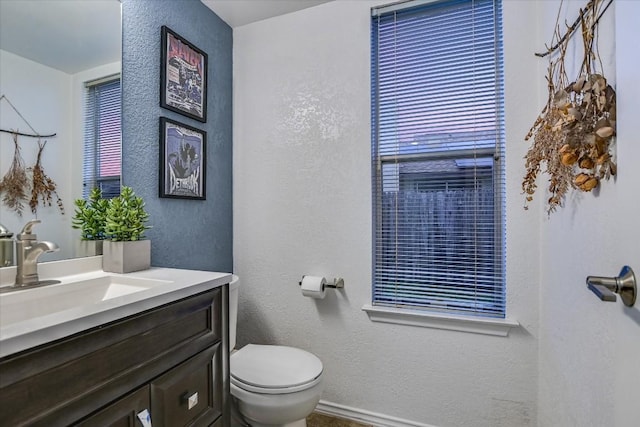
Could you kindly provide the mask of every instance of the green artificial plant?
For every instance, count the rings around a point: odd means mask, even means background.
[[[145,225],[149,218],[149,214],[144,209],[145,204],[142,198],[136,195],[131,187],[123,186],[119,196],[109,200],[106,210],[106,214],[105,235],[107,239],[114,241],[136,241],[144,238],[144,232],[151,227]]]
[[[102,193],[100,188],[95,187],[90,191],[89,200],[81,199],[76,199],[74,203],[76,207],[72,221],[72,228],[81,230],[81,240],[103,240],[105,237],[105,216],[108,204],[108,200],[102,198]]]

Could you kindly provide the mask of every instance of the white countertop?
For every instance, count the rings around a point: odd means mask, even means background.
[[[120,296],[95,303],[83,305],[5,325],[0,324],[0,358],[17,352],[52,341],[125,317],[229,283],[233,275],[229,273],[154,267],[147,270],[121,275],[103,272],[101,268],[101,256],[42,263],[38,267],[40,280],[61,279],[85,280],[107,275],[160,280],[165,282],[149,289]],[[15,279],[15,267],[0,268],[0,286],[11,286]],[[0,294],[0,299],[9,294]],[[30,292],[26,290],[17,292]]]

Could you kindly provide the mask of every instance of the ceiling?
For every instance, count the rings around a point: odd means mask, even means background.
[[[67,73],[73,74],[93,68],[97,66],[121,60],[121,3],[117,0],[0,0],[0,49],[4,50]],[[332,0],[200,0],[209,8],[232,27],[236,27],[326,3]]]
[[[254,22],[316,6],[320,4],[328,2],[332,0],[201,0],[204,4],[212,10],[229,25],[234,28]]]
[[[116,0],[73,1],[69,0],[0,0],[0,48],[20,56],[62,71],[73,74],[104,64],[121,61],[121,3]]]

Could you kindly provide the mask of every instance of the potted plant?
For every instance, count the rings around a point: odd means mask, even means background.
[[[123,186],[120,195],[108,201],[105,217],[105,239],[103,249],[103,270],[108,272],[125,273],[147,269],[150,267],[151,249],[150,240],[144,240],[144,232],[151,227],[146,225],[150,215],[144,209],[145,205],[143,199],[135,194],[131,187]]]
[[[108,200],[102,198],[102,194],[101,189],[96,187],[92,189],[89,196],[89,200],[81,199],[75,200],[75,211],[72,220],[72,228],[81,230],[81,239],[78,244],[77,253],[82,256],[89,256],[102,255],[103,251],[103,241],[105,237],[105,216],[108,203]]]

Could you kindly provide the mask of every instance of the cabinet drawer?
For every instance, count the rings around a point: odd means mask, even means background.
[[[149,386],[145,386],[135,391],[124,397],[81,422],[73,426],[76,427],[139,427],[140,423],[137,418],[137,414],[145,410],[150,410]]]
[[[216,381],[222,374],[221,346],[218,344],[213,347],[202,352],[167,372],[151,382],[151,402],[152,412],[151,417],[154,427],[203,426],[210,426],[222,413],[222,398],[221,381]]]

